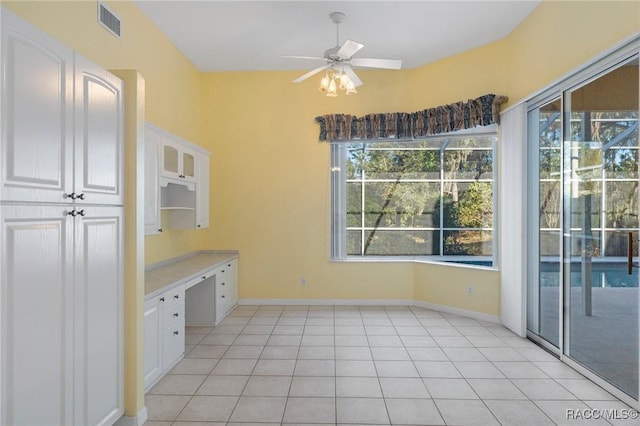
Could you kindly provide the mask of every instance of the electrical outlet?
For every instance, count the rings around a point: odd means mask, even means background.
[[[474,286],[472,284],[468,284],[466,290],[468,295],[470,295],[474,293]]]
[[[307,279],[304,277],[302,277],[300,281],[300,285],[304,287],[305,286],[307,285]]]

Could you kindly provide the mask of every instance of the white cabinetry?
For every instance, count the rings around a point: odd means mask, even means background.
[[[179,140],[172,140],[168,138],[163,141],[161,149],[162,162],[161,163],[161,176],[168,178],[181,179],[190,182],[194,182],[196,178],[196,156],[194,152]]]
[[[185,286],[181,285],[145,301],[145,346],[145,356],[144,379],[145,391],[155,384],[161,376],[174,366],[181,358],[184,352],[185,346]]]
[[[161,211],[166,211],[166,228],[177,229],[201,229],[209,227],[209,152],[147,122],[145,129],[145,235],[152,235],[162,232]]]
[[[160,159],[159,150],[163,136],[152,126],[148,125],[145,128],[145,155],[144,159],[145,181],[145,201],[144,206],[145,228],[145,235],[153,235],[162,232],[161,222],[160,199],[159,165]]]
[[[162,374],[162,343],[161,339],[162,325],[161,304],[160,300],[161,296],[157,296],[144,302],[144,351],[144,380],[145,390],[149,388]]]
[[[237,260],[233,260],[218,268],[215,272],[215,282],[216,286],[215,291],[215,303],[216,325],[222,321],[230,312],[234,308],[237,303]]]
[[[0,424],[23,425],[113,424],[122,415],[124,402],[123,335],[123,169],[123,130],[122,81],[91,63],[3,8],[0,89],[2,115],[0,191],[0,300],[2,347],[0,354],[1,403]]]

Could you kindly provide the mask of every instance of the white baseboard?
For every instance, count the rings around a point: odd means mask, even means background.
[[[377,306],[414,306],[414,300],[390,299],[269,299],[251,298],[249,299],[239,299],[238,304],[241,305],[314,305],[312,306],[325,305],[335,306],[350,305]]]
[[[452,314],[460,316],[483,321],[497,324],[501,324],[500,318],[497,316],[474,311],[467,310],[443,305],[436,304],[424,301],[414,301],[414,306],[434,310],[439,312]]]
[[[148,418],[148,413],[145,405],[137,414],[136,416],[122,416],[113,426],[143,426],[147,422]]]
[[[336,306],[351,305],[374,306],[414,306],[434,310],[439,312],[453,314],[474,319],[492,323],[500,324],[500,317],[478,312],[436,304],[424,301],[395,299],[267,299],[251,298],[249,299],[239,299],[238,305],[284,305],[288,306],[295,305],[305,305],[316,306],[321,305]]]

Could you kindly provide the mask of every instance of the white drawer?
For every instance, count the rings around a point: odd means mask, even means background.
[[[164,330],[173,323],[185,317],[185,304],[183,299],[180,302],[165,306],[162,312],[162,329]]]
[[[185,327],[184,318],[182,318],[173,324],[162,332],[163,356],[162,358],[163,370],[165,370],[174,364],[184,352],[185,346],[185,332],[184,334]]]
[[[160,299],[163,303],[163,309],[170,309],[173,304],[184,301],[185,291],[184,286],[182,285],[175,288],[165,292]]]

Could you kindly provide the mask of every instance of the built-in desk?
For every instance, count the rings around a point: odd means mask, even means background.
[[[145,303],[144,310],[145,344],[145,391],[151,387],[183,357],[185,346],[185,326],[214,326],[220,323],[237,304],[237,273],[238,251],[201,251],[148,266],[145,275]]]

